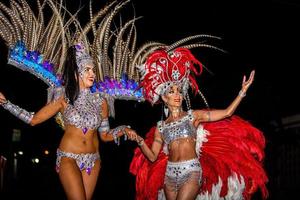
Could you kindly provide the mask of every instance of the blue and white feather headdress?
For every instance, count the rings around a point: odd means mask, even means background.
[[[119,1],[115,0],[101,9],[93,15],[90,2],[90,9],[91,17],[90,22],[83,26],[63,5],[61,1],[58,3],[53,0],[37,1],[37,14],[34,13],[31,6],[24,0],[19,1],[15,0],[11,0],[8,7],[0,1],[0,36],[9,48],[8,63],[18,68],[29,72],[44,81],[49,87],[49,98],[50,100],[56,87],[62,87],[61,75],[66,55],[67,49],[78,41],[82,42],[80,47],[84,47],[85,53],[78,56],[77,65],[81,66],[86,62],[94,62],[96,67],[96,81],[92,88],[92,92],[97,92],[109,98],[111,115],[113,115],[113,103],[115,99],[121,99],[143,101],[142,91],[138,86],[139,75],[135,67],[128,67],[134,53],[136,35],[134,23],[135,19],[130,20],[118,27],[112,27],[113,19],[129,1]],[[44,16],[44,13],[50,14],[50,18]]]

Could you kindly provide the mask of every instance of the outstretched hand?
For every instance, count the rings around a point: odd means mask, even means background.
[[[132,129],[127,129],[126,134],[128,136],[129,140],[134,141],[136,141],[139,146],[142,146],[144,143],[144,139],[136,133],[136,131]]]
[[[0,105],[1,105],[7,102],[7,101],[4,95],[0,92]]]
[[[126,134],[128,137],[128,139],[133,141],[136,140],[137,136],[137,134],[133,129],[127,128],[126,128],[125,132],[126,130]]]
[[[254,79],[255,71],[256,70],[252,70],[248,79],[247,81],[245,74],[243,77],[242,88],[242,90],[245,94],[246,92],[252,83]]]

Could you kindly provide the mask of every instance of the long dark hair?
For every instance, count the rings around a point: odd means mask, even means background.
[[[79,78],[78,67],[76,61],[76,51],[75,46],[71,46],[67,51],[67,55],[64,63],[62,79],[63,79],[65,90],[66,96],[69,101],[70,104],[73,105],[75,100],[77,99],[79,92]]]

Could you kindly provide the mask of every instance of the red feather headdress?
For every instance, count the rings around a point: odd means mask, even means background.
[[[199,75],[202,71],[202,63],[196,59],[188,49],[184,48],[178,48],[174,50],[169,52],[163,49],[157,50],[150,54],[147,59],[141,70],[143,75],[141,85],[143,87],[144,95],[145,99],[153,104],[157,102],[159,98],[159,96],[164,94],[168,90],[170,86],[174,85],[174,84],[178,86],[182,89],[183,95],[186,95],[190,84],[194,90],[198,90],[198,86],[196,81],[193,75]]]

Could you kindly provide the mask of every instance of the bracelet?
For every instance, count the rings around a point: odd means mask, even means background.
[[[246,92],[244,92],[241,90],[240,90],[238,95],[242,98],[246,96]]]
[[[142,140],[137,141],[138,146],[141,146],[139,147],[143,146],[144,142],[144,139],[140,139]]]
[[[120,125],[122,126],[119,126],[112,130],[111,131],[110,133],[112,134],[114,141],[117,145],[120,145],[120,138],[117,136],[119,131],[123,132],[125,136],[124,139],[125,140],[127,140],[127,135],[125,133],[125,128],[130,128],[130,126]]]
[[[112,134],[115,144],[120,145],[120,141],[118,137],[117,136],[117,131],[113,131]]]

